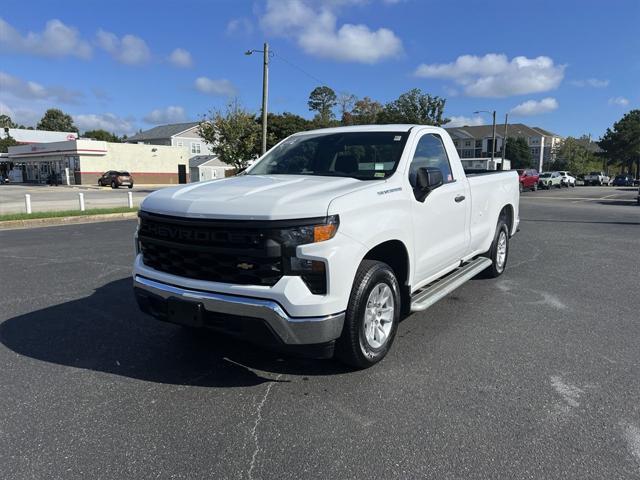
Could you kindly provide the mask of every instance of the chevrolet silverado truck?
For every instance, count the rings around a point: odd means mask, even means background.
[[[157,318],[191,328],[209,328],[267,346],[292,350],[318,358],[335,356],[353,367],[366,368],[381,360],[390,350],[402,315],[424,310],[474,276],[498,277],[507,265],[510,238],[517,232],[519,221],[519,182],[516,170],[465,173],[451,138],[443,128],[415,125],[378,125],[324,129],[295,134],[280,142],[243,173],[233,177],[162,189],[147,196],[140,207],[133,278],[135,295],[141,310]]]

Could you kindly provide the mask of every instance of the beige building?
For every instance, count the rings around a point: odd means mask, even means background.
[[[121,170],[130,172],[136,184],[166,184],[187,183],[189,179],[189,160],[191,156],[187,147],[139,144],[116,143],[88,140],[72,140],[66,141],[16,146],[9,148],[8,157],[14,168],[22,171],[22,177],[24,182],[47,183],[53,173],[60,184],[96,184],[99,176],[110,170]]]
[[[540,171],[544,170],[543,165],[555,160],[555,153],[563,137],[538,127],[532,127],[519,123],[507,125],[507,137],[522,137],[527,141],[536,167]],[[467,126],[446,128],[453,140],[455,146],[461,159],[467,159],[485,157],[490,157],[492,148],[492,125],[482,125],[480,126]],[[502,149],[504,137],[504,125],[497,124],[496,129],[496,146],[495,150],[496,156],[502,156]]]

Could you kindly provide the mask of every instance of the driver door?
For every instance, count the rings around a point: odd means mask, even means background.
[[[455,178],[451,168],[448,156],[441,137],[433,133],[425,133],[418,139],[409,169],[409,181],[414,190],[416,186],[416,173],[419,168],[426,167],[437,168],[441,170],[444,183],[430,192],[422,202],[416,199],[415,190],[412,201],[412,213],[414,236],[414,252],[415,266],[413,284],[417,285],[447,268],[457,266],[464,255],[468,246],[467,217],[471,202],[466,177]]]

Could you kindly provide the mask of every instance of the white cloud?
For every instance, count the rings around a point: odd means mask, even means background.
[[[269,0],[264,14],[260,20],[262,28],[269,34],[286,37],[292,37],[305,52],[314,56],[348,62],[355,62],[371,64],[403,54],[402,41],[388,28],[380,28],[374,31],[364,24],[344,24],[338,28],[335,10],[341,2],[326,2],[315,9],[309,0]]]
[[[193,66],[193,62],[192,57],[190,52],[181,48],[177,48],[170,54],[169,59],[170,63],[177,67],[182,68],[187,68]]]
[[[92,49],[88,42],[81,38],[77,30],[56,19],[49,20],[46,24],[44,29],[41,33],[31,32],[23,35],[7,22],[0,17],[0,50],[4,52],[16,52],[48,57],[56,57],[73,56],[86,59],[91,57]]]
[[[470,117],[464,116],[451,116],[449,122],[444,125],[445,128],[467,126],[472,126],[483,125],[486,123],[481,116]]]
[[[110,54],[113,58],[122,63],[129,65],[138,65],[146,63],[150,60],[151,54],[146,42],[140,38],[131,34],[127,34],[120,38],[113,33],[100,29],[96,36],[98,45]]]
[[[520,116],[527,116],[548,113],[557,109],[559,105],[555,98],[548,97],[539,101],[531,100],[526,101],[518,105],[511,110],[512,114]]]
[[[466,95],[480,97],[501,97],[549,91],[558,87],[564,76],[565,65],[555,65],[551,58],[544,56],[529,58],[522,56],[515,57],[509,60],[506,55],[490,53],[483,56],[465,55],[458,57],[454,62],[445,64],[422,64],[417,67],[414,75],[424,78],[432,78],[449,79],[462,86]]]
[[[81,92],[70,90],[61,86],[56,86],[46,87],[36,82],[24,80],[0,71],[0,95],[31,100],[45,100],[60,103],[77,103],[79,99],[83,96]]]
[[[36,127],[35,126],[38,122],[44,113],[43,111],[39,112],[28,108],[16,107],[11,107],[0,100],[0,114],[2,114],[10,116],[13,122],[20,125]]]
[[[212,95],[229,96],[235,95],[237,91],[234,85],[228,79],[212,79],[205,77],[198,77],[195,81],[195,88],[201,92]]]
[[[606,79],[589,78],[582,80],[573,80],[570,82],[573,86],[580,87],[604,88],[608,86],[610,82]]]
[[[85,114],[73,115],[74,122],[80,130],[82,132],[90,130],[102,129],[117,134],[129,134],[136,130],[131,120],[131,119],[122,118],[112,113],[105,113],[103,114]]]
[[[184,108],[180,106],[169,106],[162,109],[156,109],[150,112],[144,118],[145,122],[153,124],[167,124],[184,122],[186,117]]]
[[[627,98],[620,96],[616,97],[613,97],[608,100],[608,104],[611,105],[621,106],[625,106],[629,105],[629,101]]]
[[[226,33],[230,35],[239,34],[250,35],[253,31],[253,25],[251,21],[246,18],[242,17],[240,18],[236,18],[229,21],[226,28]]]

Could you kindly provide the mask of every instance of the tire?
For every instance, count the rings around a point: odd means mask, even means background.
[[[133,187],[133,184],[131,184],[127,187],[130,189],[134,188]]]
[[[570,184],[571,189],[572,188],[575,188],[576,184],[574,183],[576,182]]]
[[[370,367],[384,358],[388,352],[394,340],[400,318],[401,306],[401,297],[399,284],[392,269],[383,262],[371,260],[363,260],[357,270],[349,300],[342,333],[336,344],[336,356],[340,361],[358,369],[362,369]],[[384,312],[375,307],[367,313],[367,305],[377,305],[376,299],[381,293],[383,300],[382,308],[391,309]]]
[[[520,182],[519,185],[519,191],[521,194],[524,190],[524,187],[522,182]]]
[[[537,191],[538,187],[538,184],[536,183],[534,183],[532,189],[532,191],[535,191],[533,192]]]
[[[118,187],[115,181],[112,181],[111,184],[111,188],[113,189],[117,189]]]
[[[509,231],[505,216],[502,214],[498,221],[492,244],[490,250],[483,255],[484,256],[492,260],[492,265],[486,269],[480,275],[485,278],[496,278],[503,274],[507,265],[509,250]]]

